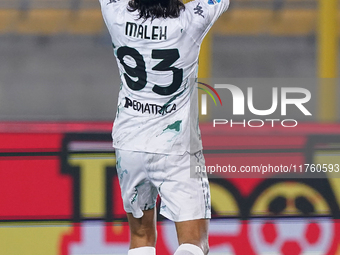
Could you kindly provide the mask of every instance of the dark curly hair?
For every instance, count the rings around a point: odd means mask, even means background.
[[[143,18],[142,19],[146,20],[150,18],[153,20],[157,18],[175,18],[179,17],[181,11],[185,9],[185,5],[179,0],[130,0],[127,7],[128,11],[132,12],[137,11],[139,12],[139,19]]]

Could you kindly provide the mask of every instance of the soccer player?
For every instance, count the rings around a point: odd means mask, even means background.
[[[205,162],[202,153],[202,144],[198,123],[197,74],[199,49],[204,37],[218,17],[228,8],[229,0],[195,0],[184,5],[180,0],[100,0],[103,16],[110,34],[121,77],[121,81],[117,112],[112,132],[113,144],[116,150],[117,170],[123,201],[129,224],[131,237],[129,255],[155,255],[156,233],[156,214],[155,207],[157,195],[161,198],[160,214],[175,222],[179,245],[174,255],[208,255],[208,225],[211,213],[209,184],[206,176],[190,176],[191,167],[203,167]]]

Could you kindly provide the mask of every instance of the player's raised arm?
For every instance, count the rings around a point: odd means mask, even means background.
[[[190,27],[191,33],[192,38],[200,44],[204,37],[217,19],[219,18],[221,14],[227,10],[229,6],[229,0],[195,0],[186,4],[186,14],[187,18],[184,21],[186,27]]]

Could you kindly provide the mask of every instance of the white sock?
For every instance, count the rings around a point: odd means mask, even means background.
[[[155,255],[156,253],[156,251],[154,247],[141,247],[137,248],[131,249],[128,251],[128,255]]]
[[[186,244],[188,243],[180,245],[174,254],[175,255],[204,255],[204,254],[201,248],[197,246],[192,244]]]

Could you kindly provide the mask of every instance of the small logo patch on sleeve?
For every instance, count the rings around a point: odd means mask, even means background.
[[[220,3],[221,0],[208,0],[208,4],[210,5],[214,5]]]

